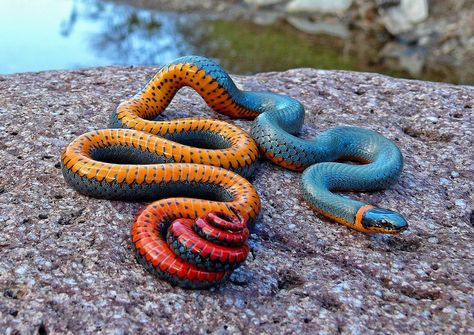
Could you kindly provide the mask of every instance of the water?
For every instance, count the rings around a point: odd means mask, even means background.
[[[299,32],[285,24],[261,27],[250,23],[217,19],[194,14],[148,11],[105,1],[89,0],[0,0],[0,74],[58,69],[73,69],[85,67],[112,65],[152,65],[163,64],[186,54],[200,54],[216,59],[230,72],[245,74],[267,71],[277,71],[297,67],[312,67],[328,69],[342,69],[379,72],[395,76],[452,82],[456,83],[474,81],[474,78],[460,78],[456,71],[441,66],[441,71],[426,71],[416,76],[396,67],[377,63],[377,52],[382,46],[377,40],[364,38],[363,42],[353,38],[346,40],[325,36],[314,36]]]
[[[186,43],[180,40],[177,30],[180,20],[176,15],[156,13],[95,1],[51,0],[0,0],[0,69],[0,73],[9,73],[58,69],[72,69],[86,67],[108,65],[152,65],[169,61],[186,52]]]

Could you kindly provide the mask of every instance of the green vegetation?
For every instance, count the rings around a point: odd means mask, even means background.
[[[198,32],[190,27],[182,27],[187,35],[193,40],[192,44],[198,52],[221,60],[222,65],[230,71],[236,73],[249,73],[284,70],[296,67],[313,67],[327,69],[352,69],[356,66],[348,55],[343,55],[343,41],[334,43],[334,38],[318,36],[317,40],[309,38],[305,35],[299,34],[285,26],[275,26],[262,27],[243,22],[219,20],[202,22]]]

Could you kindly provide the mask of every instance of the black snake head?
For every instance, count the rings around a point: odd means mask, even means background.
[[[407,229],[408,228],[408,224],[404,217],[400,214],[396,212],[387,209],[381,208],[371,208],[365,212],[362,218],[362,223],[363,227],[370,231],[381,233],[395,234]]]

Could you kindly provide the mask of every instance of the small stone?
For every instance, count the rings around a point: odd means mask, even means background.
[[[450,183],[452,182],[448,179],[444,178],[440,178],[439,181],[440,185],[445,186],[452,184]]]
[[[352,0],[292,0],[286,5],[286,10],[291,13],[341,13],[346,11],[352,5]]]
[[[459,175],[459,172],[455,171],[452,171],[451,174],[452,177],[455,178],[459,177],[460,173]]]
[[[307,33],[314,34],[325,34],[334,36],[345,39],[350,37],[350,31],[346,25],[340,22],[313,22],[307,18],[290,16],[287,19],[288,22],[297,29]]]
[[[462,199],[456,199],[455,201],[455,205],[463,209],[466,208],[466,202]]]
[[[423,21],[428,18],[428,0],[401,0],[401,7],[402,11],[406,14],[407,19],[412,23],[418,23]]]

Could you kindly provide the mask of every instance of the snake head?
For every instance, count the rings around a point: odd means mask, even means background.
[[[391,210],[382,208],[371,208],[364,212],[362,219],[362,225],[367,231],[381,233],[395,234],[407,229],[408,224],[404,217],[400,214]]]

